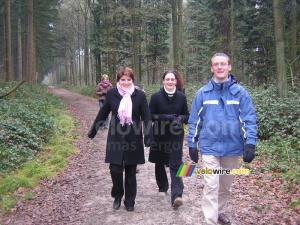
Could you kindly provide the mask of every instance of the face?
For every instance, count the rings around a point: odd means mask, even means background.
[[[215,73],[214,74],[214,78],[216,82],[225,82],[228,78],[229,71],[231,71],[231,64],[228,64],[228,58],[227,58],[223,56],[215,56],[211,61],[211,72]]]
[[[104,78],[103,81],[109,81],[109,79],[108,78]]]
[[[166,74],[166,75],[163,81],[163,85],[165,86],[166,90],[171,92],[172,91],[173,91],[176,85],[177,81],[174,74],[173,73],[170,73]]]
[[[119,84],[122,89],[126,90],[130,89],[133,83],[132,78],[127,75],[123,75],[119,80]]]

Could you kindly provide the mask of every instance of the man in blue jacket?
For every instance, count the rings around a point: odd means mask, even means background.
[[[211,70],[214,74],[212,78],[206,85],[199,89],[195,95],[192,103],[190,115],[188,123],[189,127],[187,138],[190,157],[196,164],[198,161],[198,146],[202,155],[203,169],[230,169],[237,168],[239,156],[243,155],[243,161],[249,163],[254,160],[257,130],[255,111],[250,97],[248,93],[242,86],[238,84],[234,76],[230,74],[231,68],[230,58],[225,53],[216,53],[211,60]],[[214,225],[219,223],[228,225],[232,223],[225,214],[226,203],[230,198],[230,190],[233,180],[233,175],[223,175],[205,174],[204,177],[205,186],[203,192],[202,207],[207,225]]]

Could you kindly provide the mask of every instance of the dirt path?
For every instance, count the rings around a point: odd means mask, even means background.
[[[183,197],[184,205],[178,210],[174,211],[170,204],[170,196],[158,196],[154,175],[154,165],[147,161],[149,149],[146,148],[146,164],[138,166],[139,170],[137,176],[138,190],[134,212],[127,212],[123,204],[119,210],[112,210],[113,198],[109,195],[112,187],[108,166],[104,161],[107,130],[100,130],[95,139],[89,140],[86,136],[88,130],[98,111],[98,104],[97,100],[72,93],[64,89],[50,88],[52,93],[62,99],[71,114],[77,118],[79,123],[79,137],[76,144],[80,154],[70,157],[70,164],[59,174],[53,179],[41,182],[39,186],[34,189],[34,198],[25,202],[20,202],[11,212],[1,216],[0,224],[20,225],[41,224],[52,224],[93,225],[103,224],[107,225],[126,224],[141,224],[145,225],[156,224],[178,224],[200,225],[204,224],[201,207],[202,189],[202,178],[199,174],[184,178],[185,189]],[[275,219],[265,211],[255,211],[251,198],[244,197],[247,192],[243,189],[248,187],[248,178],[239,177],[235,180],[233,198],[229,205],[228,215],[232,220],[232,225],[284,224],[298,225],[297,216],[288,214],[282,213]],[[184,161],[187,165],[191,163],[185,145]],[[292,219],[285,223],[290,217]]]

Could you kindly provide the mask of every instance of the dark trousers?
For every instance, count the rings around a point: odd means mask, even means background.
[[[176,177],[176,173],[177,175],[178,168],[173,168],[170,164],[170,168],[171,186],[171,205],[173,204],[175,199],[178,197],[182,197],[182,195],[184,187],[182,177]],[[159,192],[165,192],[169,189],[169,185],[167,176],[165,166],[164,164],[157,164],[156,162],[155,167],[155,171],[156,181],[159,188]]]
[[[128,207],[134,206],[137,191],[136,172],[137,165],[126,165],[123,167],[122,165],[110,164],[110,171],[113,184],[111,195],[114,198],[122,198],[124,194],[124,188],[125,190],[125,200],[124,202],[125,206],[130,206]],[[125,186],[123,183],[123,168],[125,171]]]
[[[167,192],[169,188],[169,185],[166,171],[165,166],[164,164],[157,164],[156,162],[155,167],[155,174],[156,180],[159,190],[159,192]]]

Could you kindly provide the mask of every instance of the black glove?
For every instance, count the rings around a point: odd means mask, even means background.
[[[166,114],[165,116],[165,120],[172,122],[175,120],[176,120],[176,116],[172,114]]]
[[[96,136],[97,132],[95,128],[93,126],[88,132],[88,136],[91,140],[92,139]]]
[[[151,138],[150,138],[146,136],[145,135],[144,142],[144,146],[146,147],[150,147],[151,145]]]
[[[255,146],[250,144],[246,144],[244,147],[243,156],[243,161],[246,162],[250,163],[254,158],[255,156]]]
[[[198,163],[199,156],[198,153],[198,149],[195,147],[189,147],[189,153],[190,157],[192,160],[193,161],[196,163]]]
[[[181,115],[180,114],[177,118],[177,123],[183,123],[184,121],[184,117]]]

